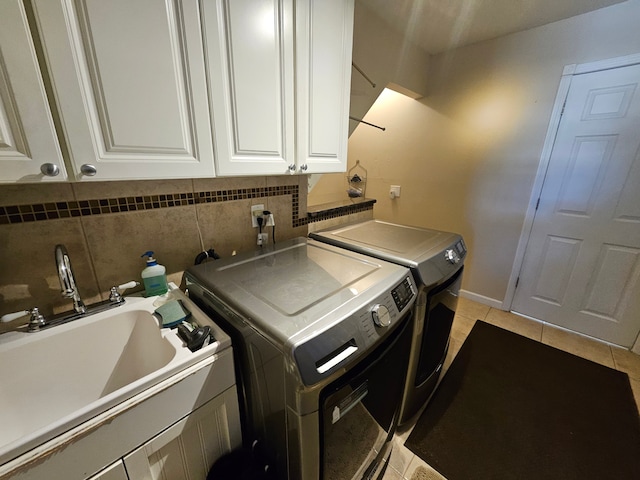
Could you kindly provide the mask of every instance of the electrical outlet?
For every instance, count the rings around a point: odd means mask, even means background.
[[[251,205],[251,215],[252,227],[256,228],[259,226],[257,222],[257,218],[263,215],[264,208],[264,204],[259,204],[255,205]]]
[[[259,233],[257,236],[257,245],[261,246],[264,244],[268,243],[268,234],[266,233]]]
[[[389,195],[391,199],[397,198],[401,197],[400,196],[401,187],[398,185],[391,185],[390,188]]]

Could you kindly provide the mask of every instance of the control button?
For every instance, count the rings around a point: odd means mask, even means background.
[[[384,305],[378,304],[373,307],[371,311],[373,320],[376,325],[380,327],[388,327],[391,323],[391,316],[388,308]]]
[[[447,249],[444,254],[446,260],[453,264],[455,264],[459,263],[460,259],[460,257],[456,251],[452,249]]]

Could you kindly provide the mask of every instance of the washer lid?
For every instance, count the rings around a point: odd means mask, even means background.
[[[374,220],[346,225],[318,232],[310,233],[310,237],[320,241],[410,267],[426,286],[440,281],[458,269],[462,265],[451,265],[444,258],[444,251],[453,247],[462,241],[462,237],[457,234],[418,227],[407,226]],[[463,259],[466,252],[463,246],[456,250]]]
[[[389,291],[408,274],[407,269],[393,264],[304,238],[299,238],[290,241],[280,242],[277,246],[191,267],[187,271],[199,284],[213,293],[232,308],[245,316],[251,324],[273,340],[283,343],[296,343],[310,336],[315,336],[350,315],[364,304],[368,304]]]

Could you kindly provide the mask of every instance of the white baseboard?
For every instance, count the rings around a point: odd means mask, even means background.
[[[461,297],[486,305],[498,309],[503,310],[503,301],[484,296],[476,293],[461,289],[459,293],[460,297]]]

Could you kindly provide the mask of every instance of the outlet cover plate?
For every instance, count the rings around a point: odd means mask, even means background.
[[[257,220],[256,220],[258,216],[261,216],[263,211],[264,211],[264,204],[259,204],[255,205],[251,205],[251,217],[252,227],[257,228],[258,226]]]

